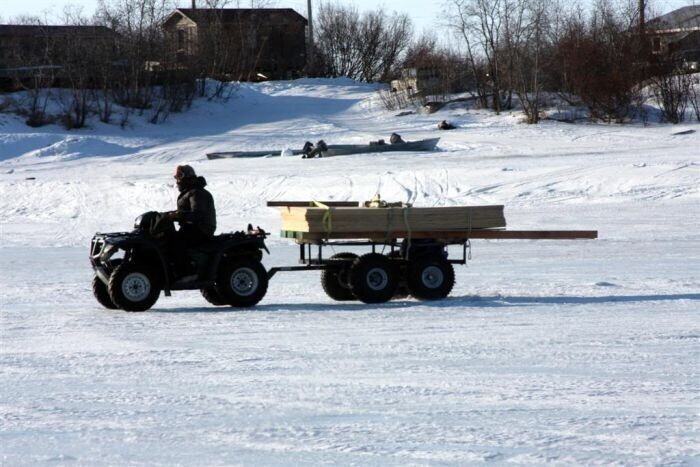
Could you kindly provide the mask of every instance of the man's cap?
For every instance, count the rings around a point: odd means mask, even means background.
[[[196,177],[196,173],[192,167],[188,165],[178,165],[175,172],[174,178],[179,180],[188,178],[192,178]]]

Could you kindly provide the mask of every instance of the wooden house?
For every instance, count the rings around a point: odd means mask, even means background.
[[[89,44],[93,47],[98,44],[108,47],[115,47],[119,37],[112,29],[102,26],[33,25],[0,25],[0,88],[4,90],[13,90],[18,82],[42,76],[45,85],[55,84],[60,81],[67,60],[77,43]]]
[[[220,9],[198,8],[181,8],[175,10],[164,20],[163,28],[176,61],[196,60],[202,54],[205,47],[220,46],[218,54],[234,55],[228,70],[223,70],[231,74],[233,79],[251,80],[260,79],[288,79],[300,76],[306,65],[306,32],[307,20],[293,9],[285,8],[266,9],[226,8]]]
[[[700,6],[687,6],[650,20],[645,26],[645,33],[649,40],[650,52],[660,61],[667,59],[681,59],[690,68],[698,71],[700,63]]]

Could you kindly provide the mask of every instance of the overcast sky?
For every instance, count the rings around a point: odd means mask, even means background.
[[[360,10],[372,9],[382,6],[387,10],[392,10],[408,13],[412,20],[418,32],[430,28],[439,22],[445,0],[340,0],[341,3],[351,3],[357,6]],[[0,20],[5,23],[9,22],[14,17],[21,15],[34,15],[48,18],[49,22],[54,22],[66,5],[79,5],[87,16],[91,15],[97,6],[98,0],[1,0]],[[700,6],[700,0],[649,0],[655,10],[664,13],[683,6],[696,4]],[[306,0],[273,0],[274,6],[282,8],[293,8],[306,17]],[[172,0],[175,5],[185,7],[191,6],[191,0]],[[312,0],[314,6],[320,5],[321,0]],[[593,0],[581,0],[582,4],[589,4]],[[242,0],[241,5],[250,5],[249,1]],[[237,1],[231,0],[232,5]],[[204,0],[199,0],[201,4]]]

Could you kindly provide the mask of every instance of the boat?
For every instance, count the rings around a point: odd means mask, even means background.
[[[434,151],[440,138],[427,139],[394,144],[344,145],[328,145],[328,149],[322,153],[322,157],[328,157],[368,153],[395,152],[409,152]]]
[[[259,151],[244,151],[222,152],[207,153],[207,158],[211,160],[215,159],[232,158],[253,158],[276,157],[281,157],[281,150],[261,150]],[[302,155],[302,150],[294,150],[292,155]]]
[[[340,145],[328,145],[326,151],[321,152],[321,157],[329,157],[358,154],[371,153],[396,152],[407,152],[434,151],[440,138],[431,138],[427,139],[394,144],[366,144],[354,145],[350,144]],[[260,150],[258,151],[243,151],[221,152],[208,153],[206,157],[210,160],[228,158],[250,158],[281,157],[281,150]],[[303,150],[293,150],[292,155],[303,155]]]

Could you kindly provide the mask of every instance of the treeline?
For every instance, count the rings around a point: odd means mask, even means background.
[[[222,18],[212,15],[200,21],[195,54],[178,54],[178,37],[169,37],[163,28],[163,21],[173,9],[168,0],[100,0],[95,16],[89,18],[74,10],[65,11],[60,23],[73,26],[89,26],[83,30],[56,32],[47,27],[43,38],[28,45],[19,43],[5,59],[6,67],[12,71],[13,85],[26,91],[22,100],[5,99],[4,108],[11,108],[26,116],[28,125],[39,126],[57,120],[51,107],[60,107],[58,118],[68,129],[85,127],[89,115],[95,115],[103,122],[127,125],[135,114],[152,123],[161,123],[172,113],[189,109],[194,98],[227,99],[235,89],[235,82],[249,78],[254,71],[258,52],[249,42],[259,24],[251,22],[236,25],[235,31],[225,30]],[[24,25],[45,26],[42,20],[26,17],[15,22]]]
[[[543,109],[552,99],[587,109],[587,117],[607,122],[622,122],[634,117],[644,120],[648,118],[646,103],[652,98],[657,100],[663,120],[679,124],[686,116],[686,108],[691,107],[700,121],[700,110],[696,77],[690,74],[681,56],[652,55],[650,40],[640,29],[639,1],[626,0],[598,0],[585,10],[577,3],[564,0],[448,0],[442,21],[438,28],[415,38],[410,19],[404,15],[377,10],[361,13],[354,7],[328,3],[322,5],[315,26],[315,41],[309,71],[316,76],[347,76],[357,80],[386,82],[401,76],[401,71],[407,69],[434,71],[439,81],[432,80],[430,88],[419,93],[388,91],[381,93],[385,105],[392,109],[426,102],[431,99],[445,99],[457,90],[469,90],[480,107],[493,109],[497,113],[517,107],[524,112],[528,123],[537,123],[544,116]],[[646,18],[656,16],[647,0]]]
[[[543,116],[542,109],[551,93],[571,104],[585,106],[591,118],[611,122],[622,122],[635,115],[642,119],[646,118],[644,105],[650,94],[658,100],[664,120],[675,123],[682,121],[688,104],[694,108],[696,116],[700,119],[697,94],[692,75],[688,74],[680,57],[657,58],[651,54],[649,39],[642,34],[639,25],[639,2],[598,0],[589,11],[565,1],[551,0],[449,0],[446,21],[453,35],[452,47],[439,46],[429,40],[421,53],[435,63],[442,61],[444,69],[461,68],[468,77],[469,87],[481,107],[493,109],[496,113],[515,107],[515,96],[529,123],[537,123]],[[455,78],[448,73],[445,79],[449,81]]]
[[[380,9],[361,12],[349,4],[322,2],[313,20],[314,41],[308,42],[306,75],[322,77],[345,76],[366,82],[389,82],[407,68],[436,70],[441,84],[430,91],[444,97],[458,90],[471,92],[476,104],[497,113],[519,107],[531,124],[539,122],[552,95],[570,104],[587,108],[590,118],[618,123],[633,117],[646,118],[645,103],[651,96],[658,101],[665,121],[682,122],[690,106],[700,120],[697,88],[681,60],[654,60],[647,40],[640,32],[637,0],[598,0],[586,10],[565,0],[446,0],[444,16],[438,28],[416,38],[409,16]],[[103,26],[112,33],[69,34],[57,39],[48,36],[40,48],[17,47],[10,63],[16,65],[16,80],[26,91],[24,101],[16,104],[31,126],[49,122],[50,100],[61,108],[61,119],[67,128],[83,127],[91,114],[103,121],[126,125],[131,117],[138,114],[153,123],[163,122],[171,113],[188,109],[194,98],[227,99],[238,81],[254,79],[261,48],[252,39],[260,25],[250,21],[232,26],[215,15],[198,24],[195,54],[182,54],[180,37],[168,37],[162,23],[173,8],[169,0],[100,0],[96,14],[91,19],[69,10],[61,21],[65,24]],[[405,93],[385,93],[387,106],[399,107],[411,102]],[[208,0],[203,8],[224,6],[221,0]],[[267,0],[256,0],[249,7],[273,6]],[[37,24],[42,22],[25,18],[22,23]]]

